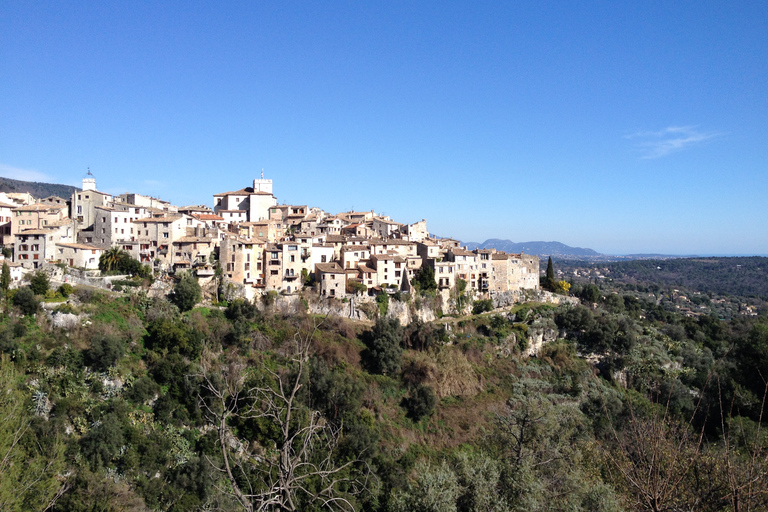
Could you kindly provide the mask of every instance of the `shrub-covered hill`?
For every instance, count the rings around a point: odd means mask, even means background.
[[[0,177],[0,192],[12,193],[30,193],[34,198],[41,199],[51,196],[58,196],[65,199],[69,199],[73,193],[79,189],[73,186],[67,185],[25,181],[2,177]]]
[[[19,290],[4,297],[0,323],[0,510],[731,510],[736,499],[753,510],[766,508],[768,439],[760,425],[765,386],[758,376],[768,375],[768,328],[763,317],[727,321],[685,318],[642,301],[599,301],[594,308],[523,304],[508,311],[403,326],[381,318],[374,325],[310,316],[300,309],[288,314],[240,300],[221,307],[198,307],[183,313],[167,300],[78,289],[57,307],[55,327],[50,315],[35,309]],[[535,358],[523,355],[543,338],[547,340]]]

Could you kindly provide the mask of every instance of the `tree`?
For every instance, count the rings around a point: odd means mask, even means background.
[[[542,287],[550,291],[554,291],[555,287],[556,280],[551,255],[548,259],[548,262],[545,277],[542,283]]]
[[[103,272],[109,272],[116,269],[122,258],[123,251],[117,246],[113,246],[108,250],[103,253],[99,259],[99,269]]]
[[[40,270],[35,273],[30,280],[30,287],[35,295],[43,295],[49,290],[50,286],[50,281],[48,275],[44,271]]]
[[[437,290],[437,283],[435,277],[434,268],[428,265],[424,265],[417,273],[413,280],[413,285],[417,286],[420,291],[424,292]]]
[[[2,272],[0,275],[0,290],[4,297],[9,289],[11,283],[11,279],[10,270],[8,263],[4,261],[2,267]]]
[[[393,375],[399,371],[402,363],[402,351],[401,342],[403,338],[403,333],[398,319],[393,319],[379,318],[371,331],[364,332],[364,341],[368,348],[368,352],[371,369],[374,373],[378,373],[384,375]]]
[[[355,510],[355,497],[365,492],[369,485],[369,469],[358,459],[337,462],[335,456],[342,430],[324,419],[322,414],[307,407],[300,400],[300,391],[305,384],[310,366],[310,348],[316,327],[309,333],[297,333],[294,339],[288,367],[282,371],[265,366],[262,371],[250,374],[244,362],[231,359],[218,370],[213,369],[220,363],[214,353],[205,352],[201,361],[202,385],[199,401],[209,423],[216,430],[219,462],[209,459],[229,484],[225,490],[247,511],[279,510],[284,511],[305,510],[309,505],[324,510]],[[269,425],[270,440],[258,456],[246,456],[236,448],[259,442],[255,439],[247,439],[244,433],[247,429],[233,429],[234,423],[242,425]]]
[[[174,288],[170,298],[173,303],[183,312],[191,310],[202,298],[202,291],[200,286],[196,279],[190,273],[183,272],[179,281]]]

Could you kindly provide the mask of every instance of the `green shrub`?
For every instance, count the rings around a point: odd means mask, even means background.
[[[420,421],[422,418],[430,416],[433,414],[437,400],[434,392],[431,387],[421,384],[417,384],[412,390],[409,396],[403,399],[402,403],[406,410],[409,418],[416,422]]]
[[[39,303],[35,296],[35,294],[30,287],[24,287],[18,290],[17,290],[13,297],[13,304],[19,308],[23,315],[33,315],[39,310]]]
[[[74,291],[74,287],[68,283],[64,283],[59,287],[58,291],[61,296],[65,298],[68,298]]]
[[[183,312],[191,310],[202,298],[202,291],[198,282],[190,273],[182,273],[180,281],[176,284],[170,298],[173,303]]]
[[[381,318],[382,317],[386,316],[388,310],[389,300],[389,296],[385,291],[376,296],[376,302],[378,306]]]
[[[473,314],[480,314],[485,312],[489,312],[493,310],[493,301],[490,299],[486,299],[482,300],[476,300],[473,305],[473,311],[472,309]]]
[[[126,345],[125,341],[115,336],[103,335],[98,335],[92,340],[90,348],[86,350],[84,356],[88,365],[98,370],[103,371],[114,365],[123,355],[126,349]]]

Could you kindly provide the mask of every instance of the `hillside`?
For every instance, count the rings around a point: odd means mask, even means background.
[[[722,320],[711,313],[689,318],[669,300],[643,293],[614,293],[606,279],[592,297],[589,284],[581,289],[590,307],[529,303],[485,314],[485,300],[474,303],[476,314],[401,325],[386,314],[390,300],[410,309],[439,307],[434,293],[394,297],[381,303],[375,324],[307,313],[312,295],[209,304],[182,311],[182,284],[169,299],[147,296],[148,281],[134,279],[120,293],[81,288],[66,290],[68,302],[51,302],[43,313],[29,286],[5,296],[0,321],[0,449],[9,463],[0,466],[0,509],[12,511],[247,510],[366,511],[370,512],[563,510],[608,512],[653,510],[646,498],[651,495],[657,510],[731,510],[768,510],[768,441],[764,434],[764,375],[768,374],[768,329],[764,302],[758,315]],[[660,494],[648,473],[677,484]],[[46,300],[61,300],[60,292],[48,291]]]
[[[69,199],[73,192],[80,190],[76,187],[67,185],[24,181],[4,177],[0,177],[0,192],[11,193],[22,193],[26,192],[31,194],[38,199],[42,199],[51,196],[58,196],[64,199]]]
[[[518,253],[522,252],[542,256],[554,256],[574,258],[581,258],[600,257],[600,253],[588,248],[572,247],[559,242],[551,241],[553,242],[536,241],[517,243],[510,240],[494,239],[489,239],[482,243],[472,242],[462,242],[471,250],[476,248],[487,249],[495,249],[509,253]]]

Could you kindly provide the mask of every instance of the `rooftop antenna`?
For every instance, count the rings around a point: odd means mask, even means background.
[[[264,177],[264,170],[262,167],[261,175],[261,179],[265,178]]]

